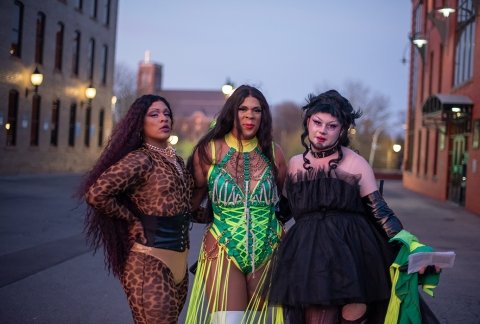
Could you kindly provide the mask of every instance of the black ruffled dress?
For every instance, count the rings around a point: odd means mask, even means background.
[[[360,176],[343,173],[332,169],[329,175],[323,171],[310,171],[300,172],[295,176],[288,175],[286,183],[286,189],[295,224],[290,228],[282,240],[275,256],[271,276],[271,284],[268,297],[272,304],[281,304],[287,309],[303,308],[310,305],[342,305],[350,303],[369,303],[388,300],[390,293],[388,268],[393,256],[389,250],[387,240],[365,214],[359,191]]]

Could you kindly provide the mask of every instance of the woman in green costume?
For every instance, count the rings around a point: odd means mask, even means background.
[[[188,308],[186,323],[260,323],[269,318],[278,322],[282,320],[280,309],[269,308],[267,303],[260,297],[259,292],[264,276],[270,265],[272,253],[276,249],[283,232],[283,228],[275,213],[286,172],[286,164],[280,147],[272,142],[272,119],[268,103],[262,93],[256,88],[243,84],[228,98],[218,117],[215,126],[199,141],[189,162],[195,178],[195,189],[193,201],[193,209],[199,208],[207,193],[213,212],[213,219],[207,228],[200,251],[193,289]]]

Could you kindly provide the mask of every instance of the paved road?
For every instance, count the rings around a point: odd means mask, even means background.
[[[0,323],[80,323],[84,324],[97,323],[133,323],[124,294],[117,280],[105,272],[101,253],[94,255],[85,246],[82,232],[84,206],[76,203],[71,197],[80,177],[74,174],[0,177]],[[403,189],[401,182],[389,180],[385,185],[385,196],[389,204],[396,212],[406,227],[423,241],[441,251],[454,250],[457,254],[455,268],[444,270],[435,298],[424,297],[443,323],[480,323],[480,280],[476,277],[480,266],[480,248],[478,242],[480,227],[480,216],[471,214],[452,204],[432,200]],[[192,230],[192,244],[191,263],[196,258],[203,227],[197,224]]]

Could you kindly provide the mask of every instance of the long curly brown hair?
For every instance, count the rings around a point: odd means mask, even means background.
[[[85,174],[77,192],[77,198],[84,200],[85,195],[101,174],[129,153],[141,147],[144,142],[144,119],[149,107],[155,102],[160,101],[164,103],[172,114],[170,105],[166,99],[160,96],[154,95],[143,95],[135,100],[124,117],[115,127],[105,148],[97,161],[90,171]],[[101,247],[103,247],[105,258],[105,266],[110,271],[118,278],[122,273],[128,252],[131,247],[128,238],[128,224],[126,221],[106,216],[87,204],[85,223],[85,231],[88,245],[93,248],[94,253]],[[128,207],[129,202],[125,195],[121,195],[116,198]]]
[[[272,143],[272,118],[270,108],[266,99],[260,90],[254,87],[247,85],[242,85],[238,87],[226,101],[217,118],[214,127],[209,130],[199,141],[192,152],[198,151],[199,159],[206,164],[211,164],[212,162],[207,153],[207,145],[210,141],[223,138],[227,134],[234,128],[234,122],[238,117],[238,109],[246,98],[250,96],[255,98],[259,101],[262,111],[260,126],[256,135],[261,150],[269,160],[273,170],[273,174],[276,176],[278,172],[274,162]],[[192,162],[193,153],[188,160],[188,168],[192,171],[193,167]],[[240,123],[237,121],[237,131],[241,133]]]

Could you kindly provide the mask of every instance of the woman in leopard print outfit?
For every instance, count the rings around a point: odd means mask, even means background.
[[[187,259],[189,245],[188,232],[193,184],[192,176],[186,169],[183,161],[168,144],[173,122],[172,111],[169,104],[165,98],[153,95],[144,95],[134,102],[125,116],[116,127],[107,146],[93,168],[87,173],[79,193],[84,195],[87,203],[86,230],[89,243],[96,249],[103,247],[108,268],[119,278],[127,296],[135,323],[176,323],[180,312],[184,305],[188,288]]]

